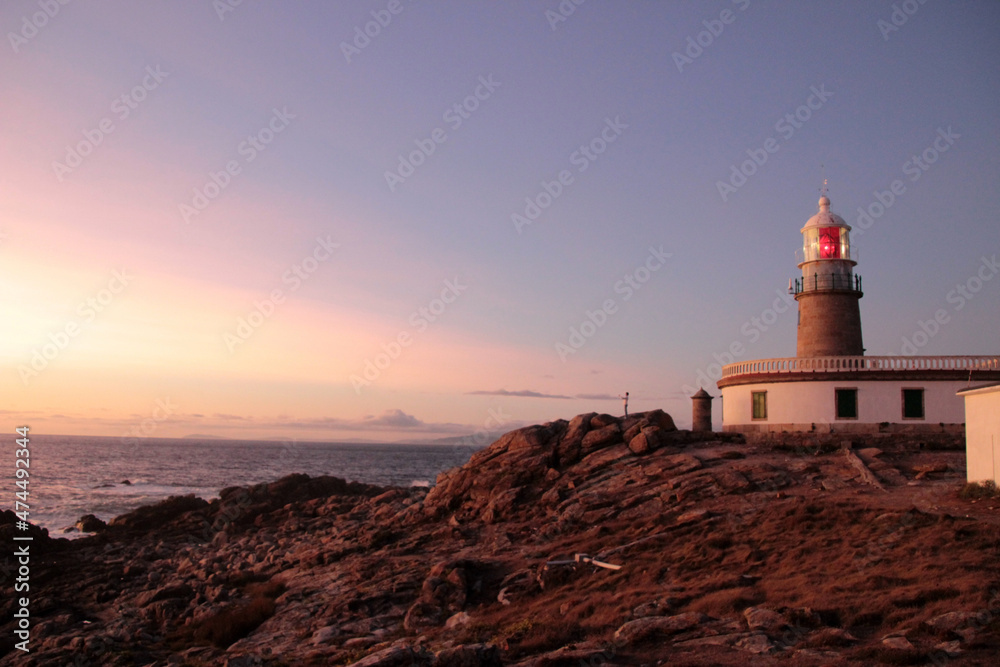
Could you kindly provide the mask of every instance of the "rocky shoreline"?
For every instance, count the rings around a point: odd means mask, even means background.
[[[0,665],[357,665],[361,667],[474,667],[482,665],[716,664],[920,664],[993,665],[1000,643],[1000,499],[963,500],[964,451],[954,436],[778,434],[747,443],[737,434],[680,432],[662,410],[624,418],[593,413],[512,431],[438,479],[433,489],[378,487],[327,477],[290,476],[269,484],[226,489],[211,503],[192,497],[175,498],[119,516],[90,537],[67,542],[32,528],[30,654],[15,649],[14,549],[7,548],[0,563],[4,623],[0,635]],[[13,545],[14,515],[0,515],[3,544]]]

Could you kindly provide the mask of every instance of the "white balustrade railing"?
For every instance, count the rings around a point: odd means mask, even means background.
[[[841,372],[901,372],[917,370],[1000,370],[1000,356],[830,356],[826,357],[801,357],[762,359],[728,364],[722,368],[722,378],[742,375]]]

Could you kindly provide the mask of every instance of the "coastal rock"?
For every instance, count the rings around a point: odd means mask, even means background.
[[[961,611],[955,611],[942,614],[926,621],[925,625],[932,630],[939,633],[952,633],[975,622],[977,614],[973,612]]]
[[[888,636],[881,640],[882,645],[889,649],[901,651],[910,651],[914,649],[913,645],[906,637],[900,636]]]
[[[637,417],[640,417],[645,424],[655,426],[663,431],[676,431],[677,429],[671,416],[661,409],[656,409],[651,411],[636,414]]]
[[[620,420],[614,416],[604,413],[593,416],[590,421],[591,428],[596,429],[600,429],[613,424],[619,424]]]
[[[640,433],[628,440],[628,447],[631,452],[637,455],[645,454],[653,450],[644,434]]]
[[[744,610],[743,614],[747,622],[748,627],[752,630],[761,630],[767,632],[775,632],[781,630],[786,624],[784,617],[776,611],[761,607],[749,607]]]
[[[153,591],[141,594],[137,597],[135,602],[137,607],[145,607],[152,603],[173,598],[191,599],[194,595],[194,591],[190,585],[186,584],[177,584],[163,587]]]
[[[753,654],[767,654],[775,651],[775,647],[766,634],[759,632],[755,632],[742,637],[734,643],[735,647]]]
[[[436,653],[430,667],[499,667],[503,664],[498,648],[493,645],[479,643],[481,644],[466,644],[444,649]]]
[[[78,519],[74,526],[81,532],[91,533],[95,533],[105,529],[107,525],[104,521],[92,514],[87,514]]]
[[[616,423],[610,423],[589,432],[582,438],[580,452],[582,456],[586,456],[592,452],[604,448],[621,441],[621,431],[620,426]],[[600,415],[594,418],[598,424]]]
[[[570,420],[555,449],[557,464],[561,466],[568,466],[578,461],[581,453],[581,447],[583,439],[590,429],[591,420],[596,417],[596,413],[589,413],[579,415]]]
[[[653,636],[670,635],[690,630],[701,624],[712,620],[708,616],[695,612],[689,612],[671,616],[646,617],[627,622],[618,628],[614,635],[615,640],[625,644],[632,644]]]
[[[159,528],[185,514],[206,508],[210,503],[191,494],[184,496],[172,496],[156,504],[144,506],[132,511],[114,518],[108,523],[108,527],[127,531],[146,531]]]
[[[432,657],[422,650],[406,645],[392,646],[373,653],[351,664],[351,667],[411,667],[418,665],[430,663]]]
[[[986,503],[966,503],[954,493],[954,475],[872,493],[845,465],[840,450],[802,444],[805,436],[773,434],[762,444],[747,445],[735,436],[666,430],[666,419],[642,413],[624,419],[592,413],[510,432],[457,468],[440,475],[434,489],[384,488],[298,475],[265,484],[227,488],[210,504],[153,506],[144,519],[156,521],[146,530],[110,529],[42,551],[42,537],[32,542],[32,655],[38,664],[69,664],[78,655],[98,665],[105,649],[123,664],[319,664],[434,667],[578,667],[580,661],[613,664],[697,663],[840,664],[872,659],[906,662],[926,656],[960,655],[967,664],[991,664],[996,629],[976,623],[974,613],[942,610],[984,609],[981,582],[995,574],[995,515]],[[882,438],[871,469],[894,466],[906,471],[940,460],[956,471],[965,453],[915,448]],[[576,552],[622,566],[617,572],[578,563],[545,567],[548,561],[572,560]],[[898,562],[918,572],[950,572],[945,603],[940,578],[899,574]],[[0,603],[4,636],[11,637],[14,601],[5,595]],[[630,447],[632,438],[652,435],[662,441],[637,456]],[[0,531],[8,537],[19,534],[13,513],[2,514]],[[0,645],[0,667],[19,664],[9,642]],[[0,555],[0,575],[17,567],[9,551]],[[916,648],[891,649],[889,638],[904,638]],[[825,492],[821,482],[836,477],[843,485]],[[804,608],[803,590],[824,608]],[[936,602],[924,609],[909,602],[923,597]],[[928,492],[948,507],[927,506]]]

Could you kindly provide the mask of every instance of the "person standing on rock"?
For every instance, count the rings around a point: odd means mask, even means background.
[[[627,417],[628,415],[628,408],[629,392],[626,391],[624,396],[618,395],[623,400],[624,408],[624,416]]]

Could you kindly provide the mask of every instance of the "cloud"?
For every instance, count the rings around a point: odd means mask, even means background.
[[[433,437],[463,435],[475,430],[475,426],[448,422],[426,422],[395,407],[378,414],[349,419],[329,417],[301,418],[285,415],[274,417],[247,416],[223,413],[217,413],[207,417],[201,413],[173,413],[166,419],[156,423],[157,428],[143,435],[154,437],[172,437],[194,433],[238,439],[272,439],[278,432],[290,435],[308,433],[311,439],[322,438],[324,433],[330,436],[358,437],[359,433],[370,432],[373,438],[397,437],[405,433]],[[80,415],[71,416],[58,414],[44,416],[44,420],[57,424],[69,434],[83,425],[88,432],[101,431],[106,437],[126,436],[150,416],[142,415],[115,419]]]
[[[619,400],[618,396],[607,394],[578,394],[573,396],[556,394],[548,394],[530,390],[510,391],[503,389],[497,390],[478,390],[467,393],[471,395],[486,395],[516,397],[559,399],[609,400]]]
[[[410,428],[423,426],[424,422],[411,415],[407,414],[399,409],[390,409],[385,411],[377,417],[369,415],[362,420],[362,425],[367,426],[372,426],[376,425],[394,428]]]
[[[530,390],[510,391],[503,389],[497,390],[480,390],[468,392],[469,395],[489,395],[498,396],[521,397],[561,399],[571,399],[571,396],[552,394],[547,394]]]

